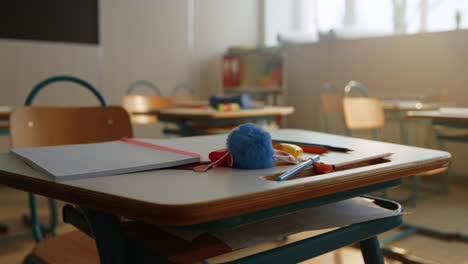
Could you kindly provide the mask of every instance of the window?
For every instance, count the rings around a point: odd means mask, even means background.
[[[451,0],[322,0],[265,0],[265,45],[278,45],[278,36],[283,40],[289,41],[310,42],[318,41],[322,37],[352,38],[369,37],[397,34],[412,34],[422,32],[444,31],[464,28],[468,28],[468,19],[463,19],[464,14],[468,15],[468,1]]]

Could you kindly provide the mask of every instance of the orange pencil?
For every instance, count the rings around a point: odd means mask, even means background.
[[[320,147],[307,146],[303,145],[297,145],[302,148],[304,152],[308,153],[319,154],[327,153],[330,151],[326,148]]]
[[[385,158],[390,156],[394,154],[392,153],[385,153],[377,155],[368,157],[341,163],[335,164],[329,164],[318,162],[314,162],[313,165],[315,171],[320,174],[330,173],[335,171],[353,167],[354,166],[367,163],[373,161]]]

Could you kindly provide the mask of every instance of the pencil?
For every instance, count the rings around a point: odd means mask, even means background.
[[[281,140],[272,140],[273,142],[282,143],[286,143],[298,145],[303,146],[316,147],[320,147],[325,148],[331,151],[341,152],[345,152],[352,151],[352,150],[347,148],[321,144],[312,143],[295,141]]]
[[[297,145],[303,149],[303,152],[317,154],[321,154],[329,152],[330,151],[326,148],[322,147],[309,146],[303,145]]]
[[[286,172],[277,177],[277,181],[282,181],[286,180],[290,177],[302,170],[310,166],[314,162],[318,161],[320,158],[320,156],[318,155],[314,155],[316,156],[311,157],[301,164]]]
[[[333,166],[335,170],[339,170],[344,169],[358,165],[365,163],[370,162],[388,157],[394,154],[392,153],[385,153],[377,155],[367,157],[365,158],[344,162],[338,164],[334,164]]]

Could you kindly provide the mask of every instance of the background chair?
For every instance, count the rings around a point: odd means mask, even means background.
[[[132,137],[132,131],[127,112],[122,107],[17,107],[13,111],[10,118],[11,147],[33,147],[57,145],[91,143],[114,140],[124,137]],[[71,254],[82,254],[83,261],[77,263],[88,263],[89,258],[97,257],[97,252],[93,240],[78,231],[61,236],[44,239],[43,231],[49,231],[54,235],[57,222],[57,212],[55,199],[48,199],[51,212],[51,225],[45,229],[41,227],[37,212],[36,198],[34,194],[29,194],[30,214],[34,237],[39,243],[31,255],[26,258],[25,263],[37,263],[38,259],[46,263],[74,263],[70,260],[81,260]],[[80,79],[70,76],[56,76],[39,83],[30,93],[27,98],[25,104],[30,105],[39,91],[50,83],[62,81],[69,81],[80,84],[95,94],[102,106],[105,106],[105,101],[102,95],[90,84]]]
[[[343,102],[344,116],[347,129],[347,134],[352,137],[353,131],[360,130],[370,130],[373,132],[373,136],[375,140],[381,140],[381,130],[384,125],[384,112],[379,100],[375,98],[361,97],[351,97],[347,98],[343,98]]]
[[[372,131],[374,140],[381,140],[381,131],[385,124],[385,116],[383,107],[378,99],[368,97],[368,92],[364,85],[355,81],[351,81],[344,89],[344,96],[343,103],[344,115],[347,128],[347,135],[352,136],[354,131],[360,130],[363,131]],[[418,197],[422,190],[426,190],[427,188],[421,184],[420,176],[425,176],[438,174],[446,170],[446,168],[442,168],[440,169],[434,170],[419,174],[409,177],[411,182],[410,185],[411,191],[409,195],[403,198],[398,198],[390,196],[387,191],[382,195],[385,197],[408,203],[414,206]],[[348,97],[351,93],[355,88],[363,97]]]
[[[57,208],[55,200],[51,199],[48,200],[50,209],[50,222],[48,227],[43,227],[40,223],[37,214],[37,204],[35,195],[30,193],[29,195],[30,215],[31,224],[33,229],[33,235],[36,241],[42,240],[42,230],[49,232],[54,235],[56,234],[57,216]],[[33,103],[34,99],[41,90],[45,87],[52,83],[61,82],[70,82],[78,84],[84,87],[94,94],[99,101],[101,105],[105,105],[106,103],[102,95],[92,85],[85,81],[73,76],[61,75],[59,76],[54,76],[42,81],[35,86],[30,92],[27,97],[25,101],[25,106],[29,106]],[[25,143],[21,143],[21,141],[17,140],[19,135],[11,135],[10,139],[12,143],[11,144],[12,147],[30,146]],[[12,127],[11,122],[11,116],[10,119],[10,128]],[[23,141],[28,139],[22,138]]]
[[[375,98],[369,98],[367,90],[362,84],[355,81],[351,81],[344,87],[343,98],[343,106],[344,118],[346,126],[346,132],[348,136],[352,136],[354,130],[368,130],[372,131],[374,140],[381,140],[381,129],[383,128],[385,118],[383,108],[379,100]],[[351,97],[352,90],[358,90],[360,97]]]
[[[343,107],[347,136],[353,136],[353,132],[358,131],[368,131],[372,133],[372,139],[377,140],[381,140],[381,131],[385,124],[385,116],[383,107],[378,99],[368,97],[368,93],[365,86],[355,81],[351,81],[345,86],[343,96]],[[395,199],[401,202],[408,202],[414,205],[419,188],[419,177],[417,180],[413,179],[412,192],[406,198],[399,198],[391,197],[388,190],[384,190],[383,193],[378,195],[387,198]],[[362,97],[349,97],[353,91],[354,89]]]
[[[176,106],[187,107],[202,108],[208,106],[208,101],[203,99],[191,85],[186,83],[181,83],[174,87],[171,92],[171,95],[176,105]]]
[[[148,124],[155,123],[158,121],[157,117],[153,112],[161,109],[174,107],[175,105],[173,98],[169,97],[162,96],[160,89],[154,84],[148,81],[144,80],[140,80],[130,84],[127,90],[127,95],[124,96],[123,101],[123,107],[129,112],[131,116],[131,120],[133,124]],[[139,95],[131,94],[138,86],[143,86],[150,89],[154,91],[157,95]]]
[[[340,124],[341,131],[345,131],[345,126],[343,114],[342,98],[342,94],[336,87],[329,83],[326,83],[322,86],[321,91],[320,99],[321,105],[321,117],[323,121],[324,125],[325,132],[331,133],[335,132],[334,126],[335,122]]]

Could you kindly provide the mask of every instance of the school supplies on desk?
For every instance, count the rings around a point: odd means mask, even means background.
[[[332,172],[340,170],[348,169],[365,164],[374,162],[380,160],[381,160],[390,156],[394,154],[392,153],[382,153],[384,154],[380,154],[363,158],[349,161],[335,164],[328,164],[319,162],[315,162],[312,164],[315,172],[319,174],[331,173]]]
[[[187,164],[196,162],[200,162],[200,155],[167,147],[127,138],[123,138],[122,140],[99,143],[70,145],[30,148],[17,148],[11,149],[11,153],[15,154],[33,167],[45,172],[53,177],[57,181],[97,177],[164,168]]]
[[[277,177],[277,181],[282,181],[286,180],[295,174],[306,168],[310,166],[315,162],[317,162],[320,158],[320,156],[318,155],[314,155],[316,156],[311,157],[301,164],[286,172]]]
[[[300,146],[304,149],[303,147],[315,147],[324,148],[330,151],[342,152],[346,152],[351,151],[353,150],[344,147],[340,147],[328,145],[314,143],[302,142],[295,141],[281,140],[273,140],[275,139],[271,140],[274,142],[281,143],[285,143],[294,144]],[[308,151],[303,150],[306,152]]]

